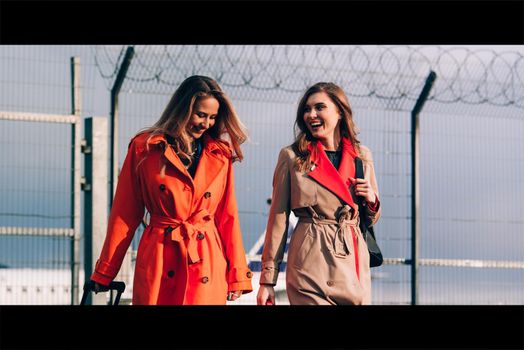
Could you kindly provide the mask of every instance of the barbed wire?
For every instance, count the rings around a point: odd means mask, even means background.
[[[260,91],[299,94],[309,86],[319,81],[332,81],[343,86],[349,96],[370,97],[387,100],[415,100],[419,95],[425,79],[431,70],[437,73],[438,78],[429,97],[430,100],[446,103],[485,104],[524,108],[524,55],[519,51],[498,52],[490,48],[471,49],[466,47],[416,46],[381,46],[365,45],[361,46],[271,45],[181,45],[177,46],[134,46],[135,54],[122,89],[129,92],[169,94],[189,75],[197,74],[213,76],[223,87],[238,88],[248,88]],[[95,65],[110,88],[116,76],[126,46],[94,46]]]

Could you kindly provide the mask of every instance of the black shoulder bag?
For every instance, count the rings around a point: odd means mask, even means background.
[[[365,212],[366,208],[364,207],[363,202],[365,199],[359,196],[357,202],[359,207],[360,223],[360,228],[363,236],[367,244],[368,249],[370,257],[370,267],[376,267],[382,265],[383,261],[383,257],[380,249],[376,242],[375,238],[374,229],[370,224],[369,220]],[[364,173],[362,160],[358,157],[356,157],[355,160],[356,178],[364,178]]]

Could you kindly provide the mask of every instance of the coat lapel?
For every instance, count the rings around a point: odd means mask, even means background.
[[[343,149],[340,167],[343,171],[343,174],[340,174],[331,163],[325,154],[323,146],[320,142],[314,142],[309,145],[309,150],[312,155],[312,161],[316,165],[313,170],[308,173],[308,175],[337,196],[353,208],[357,209],[349,190],[349,180],[347,176],[348,172],[345,168],[347,168],[349,163],[352,161],[350,152],[346,145],[343,144]]]
[[[216,144],[216,141],[207,135],[204,135],[204,148],[195,173],[194,184],[195,182],[195,198],[200,198],[207,190],[211,186],[213,182],[222,177],[217,176],[223,167],[227,165],[226,158],[221,153],[219,148]]]
[[[183,177],[185,181],[189,184],[194,188],[194,184],[192,178],[180,159],[169,145],[167,141],[163,135],[154,135],[149,141],[150,144],[157,144],[164,143],[164,156],[177,170]]]
[[[169,162],[176,168],[185,179],[185,181],[189,184],[194,187],[193,179],[192,178],[188,171],[185,167],[180,159],[173,149],[169,146],[167,145],[165,150],[164,155]]]

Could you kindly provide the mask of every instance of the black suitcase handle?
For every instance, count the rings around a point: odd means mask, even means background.
[[[110,305],[119,305],[120,298],[125,289],[125,283],[121,281],[113,281],[107,286],[108,290],[106,290],[111,292],[110,297]],[[90,292],[95,292],[95,282],[90,280],[84,284],[83,291],[83,295],[81,300],[80,305],[85,305],[87,297]],[[117,295],[113,303],[112,301],[113,297],[113,290],[117,291]]]

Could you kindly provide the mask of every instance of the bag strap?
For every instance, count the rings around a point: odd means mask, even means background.
[[[357,198],[357,203],[359,208],[360,224],[362,233],[365,234],[364,228],[368,227],[367,223],[367,219],[364,213],[365,209],[363,204],[364,198],[363,198],[359,196]],[[358,157],[355,157],[355,171],[356,169],[355,177],[358,178],[364,178],[364,174],[363,165],[362,159]]]
[[[357,157],[355,157],[355,167],[356,173],[355,177],[363,179],[364,177],[363,163],[361,158]],[[363,198],[359,196],[357,199],[358,204],[359,206],[359,210],[361,209]]]

